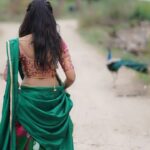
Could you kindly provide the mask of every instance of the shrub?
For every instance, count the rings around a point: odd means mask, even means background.
[[[150,2],[138,2],[135,10],[132,16],[131,17],[131,18],[141,20],[150,20]]]
[[[86,27],[96,25],[113,25],[117,24],[121,22],[126,22],[134,20],[150,20],[150,3],[146,2],[140,2],[136,0],[132,1],[133,0],[100,0],[102,1],[93,2],[93,4],[89,7],[87,4],[85,7],[82,14],[81,13],[80,23],[82,27]]]

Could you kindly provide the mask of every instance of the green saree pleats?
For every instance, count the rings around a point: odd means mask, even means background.
[[[18,78],[19,48],[19,44],[18,39],[10,40],[10,53],[8,47],[8,59],[10,59],[8,67],[7,83],[4,98],[3,107],[2,118],[0,126],[0,150],[21,150],[16,148],[16,133],[15,124],[16,122],[20,123],[23,128],[25,129],[32,139],[29,144],[31,146],[35,140],[40,146],[40,150],[74,150],[72,134],[73,130],[73,125],[69,114],[73,105],[72,101],[69,94],[65,90],[63,86],[57,86],[55,91],[53,87],[35,87],[21,86],[21,89],[18,88]],[[23,145],[19,144],[22,150],[24,150]],[[27,138],[23,139],[26,143]],[[24,141],[21,138],[20,142]],[[32,147],[28,150],[32,150]],[[19,137],[17,137],[19,142]]]
[[[72,107],[72,102],[68,93],[65,92],[63,86],[56,87],[57,91],[54,91],[54,89],[49,87],[29,87],[23,86],[20,91],[19,98],[19,100],[17,108],[17,119],[19,123],[23,125],[23,126],[30,135],[43,147],[47,150],[72,150],[73,148],[72,135],[72,128],[73,128],[71,120],[69,116],[69,113]]]

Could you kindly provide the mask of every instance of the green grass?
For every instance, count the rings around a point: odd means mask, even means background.
[[[101,28],[97,26],[97,27],[86,28],[78,30],[80,31],[80,32],[84,37],[87,41],[93,44],[98,46],[102,44],[103,43],[105,42],[108,37],[107,33],[102,29]]]
[[[84,6],[83,9],[82,13],[80,16],[80,23],[81,27],[87,27],[101,25],[115,25],[119,24],[123,22],[132,22],[136,23],[135,19],[136,20],[150,20],[150,3],[148,2],[144,2],[137,0],[102,0],[92,4],[92,6],[90,7],[86,4],[82,5]]]
[[[1,13],[0,17],[0,21],[4,21],[9,19],[7,18],[11,18],[9,16],[9,10],[7,6],[8,6],[9,1],[7,0],[0,0],[0,15]]]
[[[138,76],[139,79],[146,85],[150,85],[150,75],[146,75],[146,74],[139,73]]]
[[[1,10],[8,4],[8,0],[1,0],[0,2],[0,6]]]
[[[134,8],[135,6],[132,1],[126,0],[127,1],[121,0],[102,0],[97,2],[96,2],[91,5],[92,6],[85,5],[82,13],[80,17],[80,21],[81,27],[85,27],[101,25],[110,25],[117,24],[122,21],[127,21],[132,15],[133,17]]]
[[[8,4],[8,0],[0,0],[0,11],[2,14],[0,16],[5,15],[1,12],[5,12],[7,11],[5,10],[10,11],[6,9],[6,8]]]

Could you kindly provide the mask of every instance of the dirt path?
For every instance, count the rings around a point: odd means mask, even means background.
[[[70,21],[60,21],[61,30],[64,38],[67,42],[70,48],[70,52],[73,58],[77,75],[77,79],[75,84],[70,90],[72,94],[72,98],[74,101],[74,108],[72,112],[72,117],[74,121],[75,127],[74,138],[75,136],[75,150],[150,150],[150,99],[142,94],[144,94],[143,88],[140,84],[136,84],[136,89],[135,86],[135,82],[133,79],[135,73],[124,69],[120,72],[117,89],[112,89],[112,78],[110,74],[107,70],[105,64],[105,59],[101,55],[98,50],[83,41],[76,31],[77,27],[77,23],[74,21],[68,20]],[[0,24],[0,32],[2,31],[0,39],[1,51],[0,50],[1,58],[4,54],[4,42],[5,40],[15,36],[17,29],[18,25],[14,24]],[[5,57],[2,58],[0,64],[4,64]],[[4,70],[3,69],[3,65],[0,66],[0,71]],[[0,81],[3,88],[4,82]],[[3,90],[0,90],[1,97]]]

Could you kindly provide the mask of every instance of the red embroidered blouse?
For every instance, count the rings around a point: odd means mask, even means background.
[[[20,60],[22,67],[23,72],[25,77],[32,78],[47,78],[53,76],[51,77],[55,76],[56,72],[56,69],[58,68],[52,69],[48,69],[50,70],[44,71],[38,70],[35,66],[34,61],[35,60],[31,58],[26,55],[22,47],[20,45]],[[65,42],[62,39],[62,53],[61,60],[59,62],[61,66],[65,73],[66,72],[70,70],[75,68],[73,67],[75,66],[73,66],[70,54],[68,50],[68,48]],[[6,80],[7,72],[7,66],[4,73],[4,77]]]

